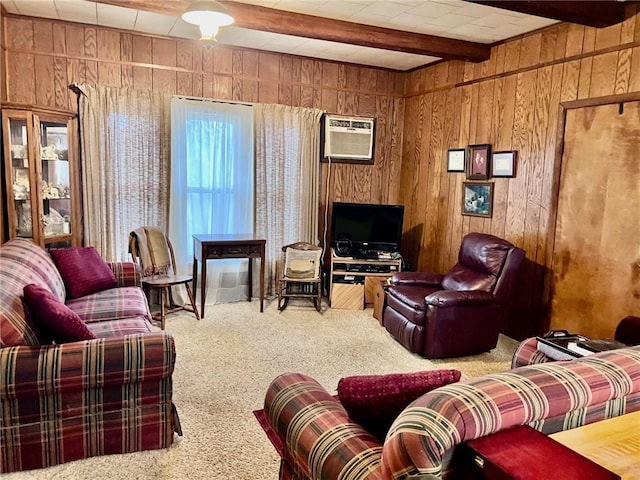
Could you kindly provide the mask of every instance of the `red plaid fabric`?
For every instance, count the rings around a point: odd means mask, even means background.
[[[36,345],[40,343],[36,329],[29,320],[25,312],[22,300],[24,286],[34,284],[44,287],[55,295],[60,301],[64,302],[66,293],[63,281],[54,263],[44,249],[25,239],[14,239],[0,246],[0,347],[19,345]]]
[[[640,346],[601,353],[575,360],[534,365],[443,386],[421,396],[406,408],[393,423],[380,453],[380,443],[359,426],[350,422],[345,409],[314,380],[302,374],[288,373],[277,377],[268,388],[265,399],[265,411],[270,425],[284,444],[280,474],[280,480],[334,479],[357,480],[424,478],[457,478],[454,464],[450,463],[455,447],[463,442],[519,425],[529,425],[545,433],[553,433],[640,410]]]
[[[150,314],[144,293],[140,287],[140,272],[133,263],[119,263],[110,265],[121,287],[102,291],[67,303],[99,338],[56,345],[39,345],[37,319],[26,314],[23,305],[23,288],[29,284],[39,285],[63,301],[66,294],[64,284],[53,262],[44,250],[29,240],[13,239],[0,247],[0,473],[45,467],[92,456],[168,447],[172,444],[174,431],[180,433],[178,418],[172,402],[172,376],[175,360],[174,339],[166,332],[151,333]]]
[[[166,331],[148,334],[38,347],[21,346],[0,349],[0,401],[2,413],[0,420],[0,473],[45,467],[92,456],[169,447],[172,443],[174,431],[177,425],[172,406],[172,376],[175,360],[175,345],[172,337]]]
[[[68,301],[67,306],[80,316],[81,319],[90,324],[128,318],[139,318],[151,322],[151,316],[146,298],[142,289],[138,287],[122,287],[111,289]]]
[[[277,377],[270,386],[266,395],[264,407],[270,426],[281,440],[284,446],[280,475],[280,479],[339,479],[348,480],[363,479],[372,480],[381,479],[380,464],[382,447],[379,441],[362,427],[352,422],[342,405],[313,379],[303,374],[289,373]]]
[[[142,286],[141,280],[142,276],[140,267],[133,262],[113,262],[108,264],[113,271],[119,287],[135,286],[140,287]]]
[[[530,365],[549,362],[553,362],[554,360],[550,358],[542,352],[537,349],[538,340],[534,337],[531,337],[521,342],[514,353],[511,366],[512,368],[516,368],[522,366]]]
[[[455,465],[448,462],[454,447],[463,442],[519,425],[528,425],[545,433],[553,433],[640,410],[640,346],[601,353],[570,361],[545,363],[517,368],[503,373],[489,375],[445,386],[424,395],[402,412],[390,429],[383,450],[383,468],[386,478],[399,479],[414,475],[455,476]],[[421,444],[424,448],[416,449]]]

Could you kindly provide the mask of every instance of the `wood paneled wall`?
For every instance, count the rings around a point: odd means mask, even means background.
[[[454,263],[462,236],[471,231],[489,232],[508,239],[527,251],[526,279],[518,293],[519,307],[505,331],[517,339],[544,329],[548,272],[551,267],[559,170],[558,124],[561,102],[640,91],[640,14],[636,14],[623,23],[602,30],[565,23],[493,47],[490,59],[478,64],[450,61],[405,74],[286,55],[227,47],[203,48],[197,41],[163,38],[98,27],[21,17],[5,16],[6,101],[38,105],[76,111],[76,96],[67,87],[72,82],[152,89],[180,95],[252,102],[265,102],[322,108],[332,113],[372,116],[377,118],[376,159],[374,165],[332,164],[330,177],[327,164],[323,164],[323,206],[328,189],[328,200],[405,204],[406,212],[403,253],[415,269],[445,272]],[[493,218],[461,216],[463,174],[446,172],[446,150],[476,143],[490,143],[494,150],[518,150],[517,177],[492,179],[495,184]]]
[[[456,261],[461,238],[470,231],[488,232],[507,239],[526,250],[528,259],[515,311],[505,332],[517,338],[546,329],[547,272],[551,268],[560,165],[558,140],[561,136],[558,131],[561,102],[640,91],[640,13],[634,16],[620,24],[604,29],[597,29],[570,24],[563,24],[493,47],[490,59],[481,63],[446,62],[410,73],[407,79],[401,183],[401,200],[407,207],[405,223],[406,237],[404,253],[417,270],[446,272]],[[495,178],[493,216],[489,219],[461,215],[463,173],[447,173],[445,160],[447,149],[488,142],[495,150],[518,150],[517,174],[516,178]]]
[[[327,165],[323,164],[323,206],[329,184],[329,200],[381,203],[399,203],[402,124],[404,112],[404,74],[383,69],[369,68],[280,54],[217,45],[213,48],[204,47],[197,41],[157,37],[112,29],[24,17],[6,16],[4,23],[6,30],[7,101],[77,111],[77,96],[67,87],[72,83],[111,85],[166,92],[179,95],[249,102],[277,103],[289,105],[320,108],[332,113],[376,117],[375,165],[332,164],[329,182]]]

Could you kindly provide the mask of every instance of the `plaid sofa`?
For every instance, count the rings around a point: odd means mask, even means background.
[[[175,359],[174,339],[167,332],[152,332],[148,305],[140,284],[140,273],[134,263],[111,263],[118,282],[118,287],[69,301],[67,305],[79,315],[98,339],[54,345],[40,345],[30,315],[25,311],[22,299],[24,286],[33,283],[43,286],[64,301],[66,295],[65,286],[55,265],[46,251],[28,240],[14,238],[0,247],[0,473],[45,467],[92,456],[169,447],[173,442],[174,431],[180,431],[177,415],[172,402],[172,375]]]
[[[597,354],[572,361],[547,363],[527,366],[440,387],[420,397],[404,410],[391,427],[383,444],[350,420],[341,404],[312,378],[298,373],[287,373],[276,378],[268,388],[265,399],[265,412],[270,425],[284,445],[280,473],[280,479],[331,479],[352,480],[457,478],[455,447],[463,442],[515,426],[527,424],[545,433],[551,433],[640,410],[640,347],[636,346]]]

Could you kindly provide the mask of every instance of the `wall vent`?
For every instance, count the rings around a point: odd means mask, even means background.
[[[330,157],[334,159],[350,160],[356,163],[364,162],[373,163],[374,129],[374,118],[356,117],[347,117],[327,114],[325,117],[324,130],[324,153],[323,157]]]

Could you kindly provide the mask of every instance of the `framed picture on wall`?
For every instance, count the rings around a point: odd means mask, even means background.
[[[462,211],[462,215],[475,216],[489,218],[492,216],[493,195],[493,183],[487,182],[463,182]]]
[[[466,149],[462,148],[460,149],[449,149],[447,153],[447,172],[465,172]]]
[[[491,173],[492,177],[515,177],[515,164],[517,156],[517,151],[513,150],[514,151],[504,151],[494,152],[492,156],[491,167]]]
[[[467,179],[474,180],[487,180],[489,177],[489,167],[491,151],[491,144],[478,144],[467,147],[469,151],[467,165]]]

